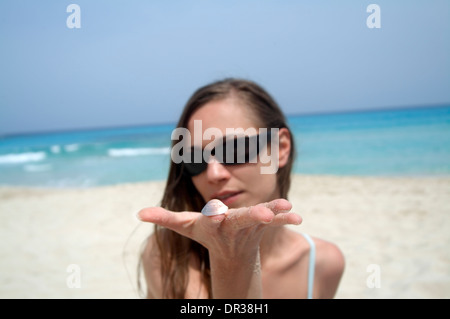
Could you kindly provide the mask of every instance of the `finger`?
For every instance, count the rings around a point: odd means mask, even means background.
[[[225,219],[230,223],[232,222],[235,229],[241,229],[252,226],[260,224],[270,224],[275,216],[275,215],[289,212],[293,205],[288,201],[284,199],[277,199],[272,201],[256,205],[256,206],[247,207],[239,209],[230,209],[226,214],[227,218]]]
[[[294,225],[299,225],[302,223],[302,219],[300,215],[297,214],[292,212],[287,212],[289,213],[282,213],[278,214],[275,216],[270,224],[270,226],[275,226]]]
[[[237,229],[241,229],[251,227],[256,225],[265,224],[269,224],[273,219],[275,215],[272,211],[263,205],[258,205],[254,206],[235,209],[230,209],[225,215],[225,223],[232,225],[233,228]]]
[[[285,199],[276,199],[269,202],[261,204],[259,205],[263,205],[271,210],[274,214],[285,213],[289,212],[292,208],[292,204],[288,201]]]
[[[137,216],[141,221],[153,223],[170,229],[179,233],[187,236],[190,232],[194,223],[198,219],[201,214],[190,212],[172,212],[163,208],[159,207],[151,207],[149,208],[145,208],[140,211]]]

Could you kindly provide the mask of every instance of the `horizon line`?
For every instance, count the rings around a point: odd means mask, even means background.
[[[64,133],[87,132],[106,130],[124,129],[164,126],[173,125],[175,128],[176,122],[160,121],[162,122],[136,124],[103,126],[80,128],[73,128],[24,132],[0,134],[0,141],[4,138],[18,137],[22,136],[55,134]],[[424,104],[384,107],[376,107],[364,109],[350,109],[309,111],[294,113],[289,112],[284,113],[286,117],[293,116],[306,116],[327,115],[338,114],[361,113],[366,113],[388,111],[429,108],[435,108],[448,107],[450,106],[450,102],[445,103]]]

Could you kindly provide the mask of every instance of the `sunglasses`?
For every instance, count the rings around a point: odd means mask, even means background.
[[[260,152],[272,138],[269,130],[260,137],[262,134],[232,138],[224,137],[222,143],[220,143],[210,150],[203,149],[198,147],[191,147],[188,152],[189,153],[182,157],[188,160],[182,162],[185,169],[183,170],[185,174],[192,177],[198,175],[207,169],[210,156],[214,156],[218,162],[224,165],[238,165],[252,162],[256,164],[256,159]]]

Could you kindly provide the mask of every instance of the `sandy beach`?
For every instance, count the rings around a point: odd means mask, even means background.
[[[405,177],[397,178],[363,177],[309,176],[295,175],[290,194],[293,210],[303,216],[303,224],[292,228],[336,243],[344,253],[346,260],[346,269],[336,298],[450,298],[450,181],[450,177]],[[153,229],[152,225],[138,223],[135,215],[142,207],[158,205],[164,186],[164,182],[150,182],[84,189],[40,189],[0,187],[0,298],[139,298],[136,289],[135,267],[140,243]]]

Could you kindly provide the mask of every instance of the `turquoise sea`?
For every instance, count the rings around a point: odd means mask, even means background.
[[[450,175],[450,106],[392,109],[387,110],[287,116],[295,138],[297,150],[297,157],[294,168],[294,173],[311,174],[373,176],[401,176]],[[84,131],[62,132],[41,134],[6,136],[0,137],[0,185],[44,187],[87,187],[154,180],[164,180],[167,175],[170,158],[170,136],[175,124],[139,127],[115,128]]]

